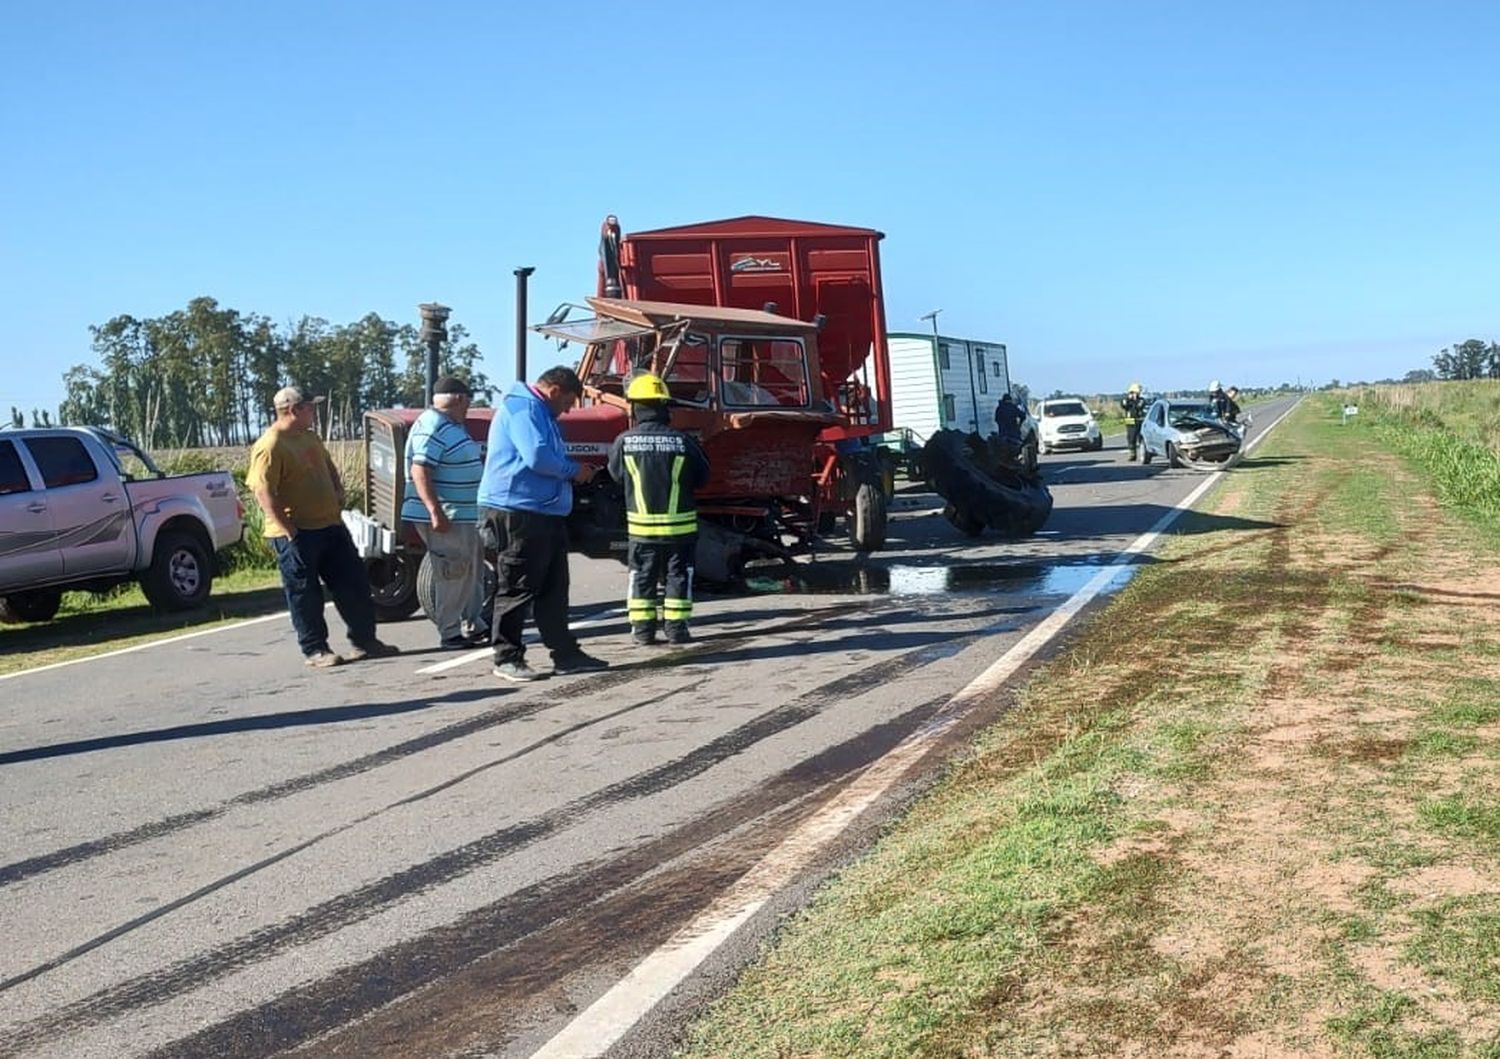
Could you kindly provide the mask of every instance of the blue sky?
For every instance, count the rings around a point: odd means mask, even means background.
[[[492,378],[511,370],[513,266],[535,265],[531,316],[591,291],[598,223],[613,211],[630,231],[754,212],[880,228],[890,329],[920,330],[919,314],[941,307],[943,332],[1009,343],[1013,376],[1040,391],[1201,386],[1211,377],[1251,385],[1402,375],[1454,340],[1500,338],[1500,87],[1489,51],[1500,36],[1500,5],[1489,3],[833,3],[445,4],[341,3],[175,4],[141,3],[13,6],[0,47],[0,193],[1,409],[57,404],[66,367],[91,360],[87,327],[117,314],[163,315],[199,295],[285,321],[307,313],[343,323],[370,311],[414,322],[419,301],[444,300],[482,345]],[[536,338],[533,365],[557,358]]]

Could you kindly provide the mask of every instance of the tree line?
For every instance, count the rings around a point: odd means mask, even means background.
[[[1437,378],[1443,380],[1500,379],[1500,343],[1493,341],[1487,344],[1477,339],[1471,339],[1444,349],[1433,356],[1434,371]]]
[[[76,364],[64,373],[65,397],[57,412],[60,424],[107,427],[149,448],[250,444],[271,419],[274,392],[289,384],[326,396],[320,426],[326,437],[358,437],[365,410],[423,404],[426,352],[418,326],[390,321],[373,312],[352,323],[337,324],[309,315],[280,326],[265,316],[220,306],[212,297],[197,297],[183,309],[149,320],[122,314],[89,329],[96,364]],[[463,326],[450,320],[440,352],[440,372],[463,375],[481,396],[489,396],[493,388],[478,366],[482,354]]]

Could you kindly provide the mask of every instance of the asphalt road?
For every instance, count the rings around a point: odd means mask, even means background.
[[[303,668],[285,616],[0,682],[0,917],[0,1056],[529,1056],[746,872],[853,777],[904,739],[1203,481],[1198,473],[1129,464],[1113,438],[1105,452],[1043,458],[1057,507],[1042,534],[1021,543],[959,537],[926,493],[898,497],[889,550],[864,563],[835,554],[809,580],[765,579],[751,595],[700,599],[695,624],[701,642],[685,650],[631,646],[621,614],[622,566],[575,559],[573,606],[585,647],[615,664],[609,672],[510,687],[492,678],[486,656],[436,652],[432,628],[421,619],[382,628],[403,655],[322,672]],[[1005,694],[990,695],[908,781],[881,798],[625,1038],[615,1055],[662,1054],[692,1006],[714,991],[786,909],[863,840],[972,729],[1003,714]],[[1192,527],[1259,529],[1260,523],[1221,517]],[[1291,402],[1256,409],[1259,428]]]

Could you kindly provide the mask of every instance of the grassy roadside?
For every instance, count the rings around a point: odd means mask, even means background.
[[[138,586],[126,586],[107,594],[66,593],[58,615],[52,622],[30,625],[0,625],[0,675],[49,664],[94,655],[250,617],[271,613],[286,608],[277,571],[245,568],[217,577],[207,606],[191,612],[172,614],[153,612]]]
[[[683,1056],[954,1057],[1056,1055],[1500,1056],[1500,637],[1495,636],[1500,588],[1485,534],[1446,513],[1421,478],[1370,429],[1340,428],[1332,400],[1311,398],[1210,497],[1205,510],[1262,525],[1177,536],[1072,646],[1029,681],[1014,708],[872,852],[829,885],[691,1031]]]

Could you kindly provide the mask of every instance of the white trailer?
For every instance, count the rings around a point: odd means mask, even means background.
[[[888,334],[893,426],[898,431],[911,431],[921,443],[940,429],[954,429],[989,436],[995,434],[994,407],[1010,386],[1006,346],[1002,343],[910,332]]]

